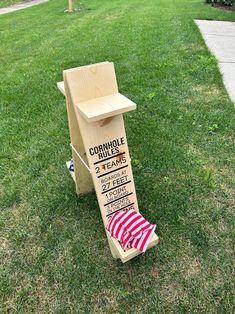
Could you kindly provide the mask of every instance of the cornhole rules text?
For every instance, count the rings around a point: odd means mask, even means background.
[[[99,191],[101,197],[97,196],[101,199],[102,205],[106,210],[106,216],[108,217],[114,213],[123,209],[133,209],[134,202],[129,198],[134,192],[130,189],[131,177],[128,170],[130,166],[130,161],[125,150],[127,146],[125,137],[120,137],[108,142],[89,148],[89,153],[92,158],[93,163],[97,180],[100,186]]]

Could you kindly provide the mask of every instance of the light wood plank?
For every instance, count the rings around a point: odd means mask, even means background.
[[[117,254],[123,263],[124,263],[137,256],[144,253],[141,252],[137,249],[133,248],[126,251],[123,250],[120,244],[117,239],[110,237],[109,233],[108,235],[109,239],[113,244],[117,253]],[[155,246],[159,243],[159,239],[157,235],[154,233],[150,242],[147,248],[147,250]]]
[[[105,96],[114,94],[118,93],[118,89],[117,84],[114,66],[113,62],[103,62],[93,65],[80,67],[68,70],[63,71],[64,76],[69,76],[70,80],[70,87],[72,99],[74,104]]]
[[[136,109],[136,104],[130,100],[126,97],[119,93],[115,94],[102,97],[96,98],[95,99],[84,102],[77,103],[75,106],[81,114],[87,121],[88,122],[93,122],[111,117],[115,115],[127,112]]]
[[[89,167],[91,169],[93,182],[95,187],[97,197],[103,220],[105,227],[107,224],[109,219],[113,213],[124,208],[139,211],[134,182],[130,160],[128,145],[122,115],[114,116],[109,123],[102,125],[101,126],[100,121],[89,123],[76,111],[77,118],[79,123],[84,144]],[[106,145],[111,148],[106,149]]]
[[[67,81],[65,76],[64,81],[66,99],[67,111],[68,115],[68,119],[70,134],[70,140],[73,145],[87,164],[86,154],[80,130],[80,127],[77,120],[75,111],[70,92]],[[87,193],[93,191],[93,182],[89,172],[83,164],[80,159],[77,155],[73,149],[72,152],[72,157],[74,164],[74,174],[75,178],[76,192],[78,195]]]
[[[58,88],[65,97],[65,92],[64,83],[62,80],[61,82],[57,82],[57,86]]]

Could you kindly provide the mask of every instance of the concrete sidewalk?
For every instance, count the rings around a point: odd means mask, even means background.
[[[9,13],[19,10],[23,9],[36,5],[49,1],[50,0],[32,0],[32,1],[16,4],[9,7],[4,8],[0,8],[0,15],[3,14]]]
[[[208,47],[212,53],[217,59],[219,63],[219,67],[222,74],[225,86],[231,99],[235,102],[235,22],[212,21],[202,20],[195,20],[195,22],[199,28]]]

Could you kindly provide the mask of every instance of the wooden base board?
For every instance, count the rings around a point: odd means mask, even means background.
[[[137,256],[144,253],[141,252],[137,249],[133,248],[126,251],[123,250],[120,244],[117,239],[111,237],[109,236],[111,235],[107,234],[108,239],[113,247],[117,255],[116,257],[120,258],[123,263],[124,263]],[[159,243],[159,239],[157,235],[154,233],[150,242],[147,249],[149,249],[155,246]]]

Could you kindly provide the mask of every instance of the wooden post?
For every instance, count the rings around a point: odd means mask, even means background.
[[[74,12],[75,11],[75,7],[74,0],[68,0],[68,12]]]
[[[110,218],[114,213],[124,209],[132,209],[139,211],[132,171],[127,141],[122,114],[131,110],[136,109],[136,104],[118,92],[116,77],[113,63],[109,62],[105,62],[97,64],[76,68],[64,71],[64,81],[57,84],[59,88],[66,96],[72,150],[75,172],[74,178],[76,186],[76,190],[78,194],[85,193],[91,191],[94,185],[104,225],[106,226]],[[119,257],[124,262],[141,253],[136,249],[130,249],[124,252],[118,241],[107,234],[108,240],[113,257]],[[158,238],[155,233],[148,247],[150,248],[158,243]]]

